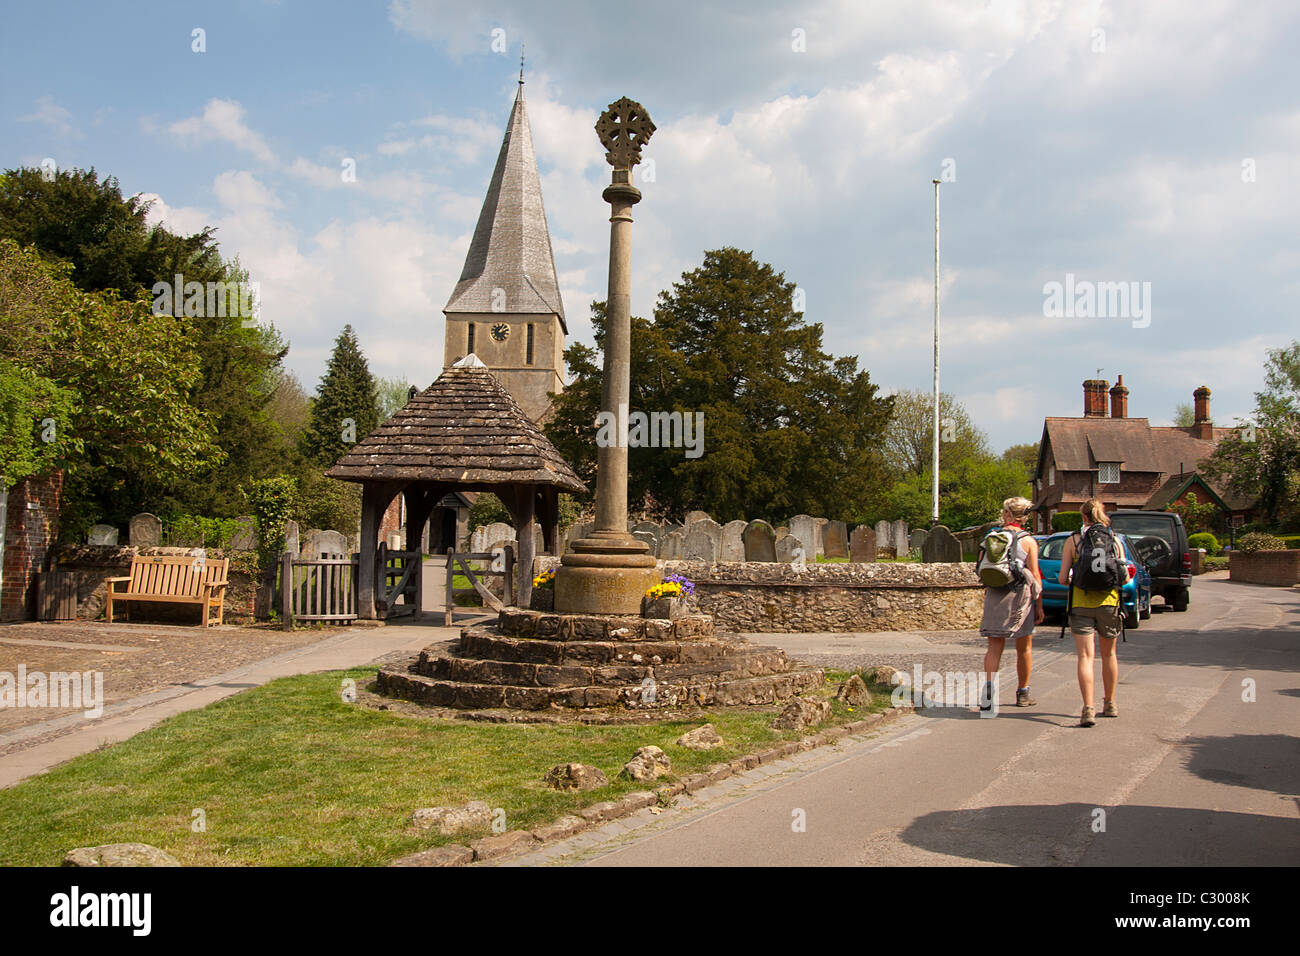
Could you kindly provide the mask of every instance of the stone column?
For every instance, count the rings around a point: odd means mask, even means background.
[[[628,464],[627,425],[630,384],[631,208],[642,196],[632,183],[632,169],[640,160],[640,151],[655,129],[645,109],[624,97],[609,106],[595,127],[613,170],[612,180],[601,196],[611,205],[611,231],[607,317],[601,405],[602,420],[614,422],[615,441],[598,446],[595,528],[590,535],[572,542],[572,551],[564,556],[556,581],[555,610],[570,613],[639,614],[642,594],[659,580],[655,561],[646,544],[630,535],[627,525]]]

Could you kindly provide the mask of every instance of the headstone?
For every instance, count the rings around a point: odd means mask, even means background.
[[[100,524],[96,524],[90,529],[88,537],[88,544],[92,545],[117,546],[119,533],[117,527]]]
[[[697,531],[707,534],[713,542],[713,553],[715,562],[721,549],[722,533],[722,526],[710,518],[704,517],[686,526],[686,534],[688,538],[692,532]]]
[[[305,544],[304,557],[311,558],[319,558],[327,554],[331,555],[348,553],[348,540],[342,533],[331,530],[320,530],[309,533],[308,540]]]
[[[391,531],[387,533],[386,542],[390,551],[398,551],[403,550],[403,534],[399,531]]]
[[[470,536],[469,553],[486,553],[488,544],[487,530],[486,526],[480,526],[473,531]]]
[[[128,540],[131,545],[138,548],[155,547],[161,545],[162,527],[161,519],[150,513],[140,513],[130,519],[128,531]]]
[[[651,532],[637,530],[632,532],[632,536],[636,539],[645,543],[651,556],[658,557],[659,541],[658,537]]]
[[[251,516],[242,516],[236,519],[238,523],[235,531],[230,540],[229,549],[233,551],[256,551],[258,542],[255,519]]]
[[[776,561],[783,563],[794,563],[803,564],[808,563],[809,557],[799,538],[792,534],[788,534],[776,541]]]
[[[692,524],[685,536],[683,557],[687,560],[705,561],[711,564],[716,563],[717,557],[717,547],[713,536],[703,521]]]
[[[746,522],[742,520],[734,520],[723,526],[723,530],[719,560],[727,562],[744,562],[744,555],[743,532],[746,526]]]
[[[659,559],[664,560],[680,560],[683,556],[685,548],[685,535],[680,531],[675,530],[665,535],[660,544],[660,550]]]
[[[891,539],[892,544],[895,549],[898,556],[905,556],[909,550],[908,533],[908,529],[906,521],[900,518],[892,522],[891,530],[892,534]]]
[[[805,514],[799,514],[789,520],[790,533],[797,537],[801,542],[806,542],[810,558],[815,554],[824,554],[824,548],[821,538],[819,525],[816,518]]]
[[[827,558],[845,558],[849,556],[846,524],[841,521],[829,521],[822,529],[824,553]]]
[[[663,529],[658,523],[649,521],[643,521],[635,525],[633,530],[634,536],[640,533],[649,535],[653,538],[653,542],[649,542],[651,554],[657,554],[659,543],[663,535]]]
[[[922,550],[927,536],[925,530],[917,528],[911,531],[909,538],[909,550]]]
[[[299,537],[299,528],[296,521],[288,520],[285,526],[285,550],[296,557],[299,553],[300,544]]]
[[[878,549],[887,549],[893,547],[892,532],[892,526],[889,521],[881,520],[876,523],[874,528]]]
[[[960,563],[962,556],[960,542],[952,535],[947,527],[942,525],[935,525],[929,532],[922,550],[922,561],[929,563]]]
[[[769,562],[776,562],[775,537],[775,532],[767,522],[760,520],[754,520],[749,523],[744,530],[742,537],[746,562],[756,561]]]
[[[785,525],[781,525],[776,528],[776,538],[778,542],[783,538],[790,535],[789,527]]]
[[[688,528],[697,521],[704,520],[712,520],[710,515],[706,512],[697,510],[693,510],[686,514],[683,524]]]
[[[855,528],[850,536],[850,560],[855,563],[870,563],[877,561],[877,551],[876,536],[874,531],[869,525],[860,525]]]
[[[487,534],[486,537],[489,542],[495,542],[500,540],[513,541],[517,540],[517,536],[514,528],[508,524],[501,522],[495,522],[487,526],[486,530]]]

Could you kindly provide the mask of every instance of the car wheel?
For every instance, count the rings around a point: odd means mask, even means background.
[[[1144,620],[1150,619],[1152,612],[1152,608],[1149,599],[1146,606],[1139,614],[1139,617]]]
[[[1174,611],[1180,612],[1187,611],[1189,604],[1189,589],[1185,588],[1179,588],[1172,596],[1172,607]]]
[[[1131,610],[1126,610],[1124,618],[1124,628],[1130,630],[1135,630],[1139,628],[1139,612],[1135,609]]]

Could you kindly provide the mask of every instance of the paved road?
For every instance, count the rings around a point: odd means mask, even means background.
[[[964,707],[933,708],[902,717],[871,738],[853,739],[730,779],[658,815],[645,812],[515,860],[513,864],[656,865],[1297,865],[1300,856],[1300,590],[1234,584],[1220,578],[1198,580],[1188,613],[1158,612],[1121,646],[1120,717],[1087,729],[1076,727],[1080,704],[1071,638],[1057,642],[1057,628],[1040,628],[1033,688],[1040,705],[1031,709],[1005,708],[992,720]],[[859,656],[872,635],[812,639],[796,635],[764,635],[797,654],[802,646],[821,661],[838,652],[844,662]],[[915,658],[925,664],[953,661],[964,640],[933,643]],[[1014,671],[1009,653],[1003,668],[1002,701],[1014,697]],[[981,665],[976,653],[960,666],[976,671]]]

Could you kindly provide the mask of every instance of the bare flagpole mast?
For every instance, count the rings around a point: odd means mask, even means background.
[[[935,201],[934,276],[934,347],[933,362],[934,384],[932,482],[932,526],[939,523],[939,452],[940,430],[940,295],[939,280],[940,258],[940,179],[933,180]]]

